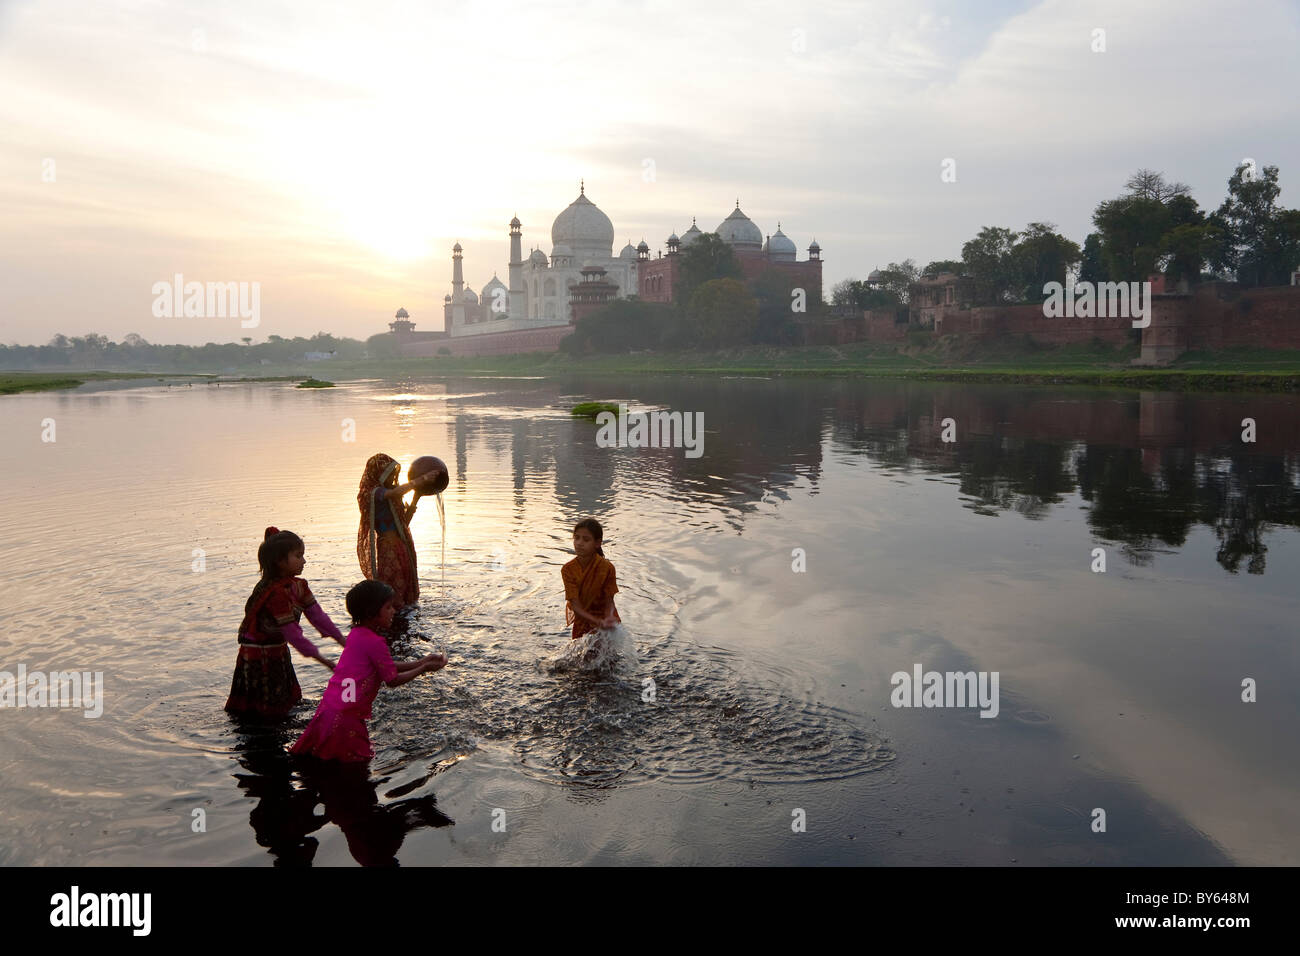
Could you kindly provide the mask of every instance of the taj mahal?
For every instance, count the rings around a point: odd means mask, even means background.
[[[676,278],[679,254],[703,233],[693,222],[680,238],[674,233],[666,241],[668,253],[653,260],[644,238],[634,247],[629,240],[615,256],[613,249],[615,233],[611,219],[585,195],[585,181],[577,198],[558,214],[551,227],[551,255],[534,246],[525,258],[521,223],[516,215],[509,223],[510,251],[507,286],[495,273],[478,293],[464,283],[464,250],[458,241],[452,248],[452,291],[444,297],[444,329],[452,338],[499,332],[511,332],[567,325],[574,319],[573,301],[634,296],[653,301],[668,301]],[[820,298],[821,276],[820,248],[814,239],[807,260],[797,261],[796,245],[779,229],[765,240],[758,226],[741,211],[737,200],[736,207],[715,230],[732,248],[747,280],[755,278],[771,267],[797,275],[800,280],[815,287]],[[601,290],[594,299],[589,290]]]

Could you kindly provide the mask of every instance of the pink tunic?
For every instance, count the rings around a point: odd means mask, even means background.
[[[313,718],[291,749],[292,754],[309,754],[322,759],[356,762],[368,761],[374,756],[365,722],[371,717],[371,708],[382,682],[393,680],[398,673],[384,638],[366,627],[355,625],[348,634],[344,648]]]

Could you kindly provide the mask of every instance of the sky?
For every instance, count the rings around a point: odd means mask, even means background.
[[[715,229],[739,201],[766,236],[780,224],[804,256],[814,237],[823,249],[825,288],[893,261],[960,258],[961,245],[984,227],[1048,221],[1081,245],[1097,202],[1119,195],[1129,174],[1145,166],[1188,184],[1204,209],[1217,208],[1238,162],[1280,166],[1283,205],[1300,208],[1300,4],[1295,0],[1060,2],[678,2],[419,3],[402,2],[0,0],[0,342],[42,345],[57,333],[192,344],[329,332],[361,339],[385,329],[399,306],[423,329],[438,329],[451,279],[451,245],[462,242],[466,283],[479,290],[495,273],[507,278],[509,219],[522,220],[524,248],[551,250],[550,223],[578,195],[579,183],[615,224],[615,250],[644,238],[657,253],[670,232]],[[258,284],[259,325],[245,329],[237,316],[157,317],[155,283],[188,281]]]

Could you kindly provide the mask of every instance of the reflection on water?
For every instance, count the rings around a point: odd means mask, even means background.
[[[1236,696],[1240,675],[1300,680],[1292,642],[1300,501],[1300,411],[1293,396],[1216,396],[879,382],[735,379],[472,379],[432,382],[413,377],[306,392],[277,384],[214,388],[108,387],[5,397],[0,449],[11,518],[1,550],[12,622],[0,668],[104,670],[105,716],[6,710],[0,748],[7,816],[0,828],[0,862],[258,863],[527,862],[1297,862],[1298,769],[1276,756],[1300,728],[1300,702],[1275,692],[1247,707]],[[355,489],[365,458],[379,450],[406,462],[430,453],[449,461],[444,557],[437,510],[423,507],[413,523],[423,578],[421,605],[393,647],[399,657],[447,647],[447,669],[379,695],[370,732],[378,754],[366,778],[291,764],[282,749],[307,721],[328,673],[297,663],[306,699],[282,729],[255,734],[221,712],[239,611],[256,576],[255,549],[265,525],[293,529],[306,540],[306,577],[328,613],[343,622],[343,595],[357,579]],[[572,523],[585,515],[601,520],[635,657],[594,673],[554,666],[569,651],[559,567],[569,559]],[[602,449],[567,407],[585,399],[704,413],[704,457],[669,449]],[[1000,719],[888,708],[890,674],[915,664],[1000,671],[1004,700]],[[1085,826],[1101,798],[1134,830],[1103,845]],[[791,806],[819,824],[791,845]],[[513,820],[508,838],[493,837],[488,816],[499,808]],[[207,834],[189,828],[192,808],[209,808]],[[1106,575],[1089,570],[1094,547],[1111,556]],[[44,417],[58,421],[58,443],[39,441]],[[1245,417],[1257,421],[1257,442],[1240,441]],[[941,441],[943,419],[955,419],[957,441]]]

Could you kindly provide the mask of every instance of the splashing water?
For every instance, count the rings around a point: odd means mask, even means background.
[[[617,670],[634,671],[638,663],[638,659],[635,639],[629,630],[620,623],[611,628],[599,628],[588,632],[578,639],[569,641],[567,646],[560,654],[546,662],[548,673],[571,672],[594,673],[612,673]]]

